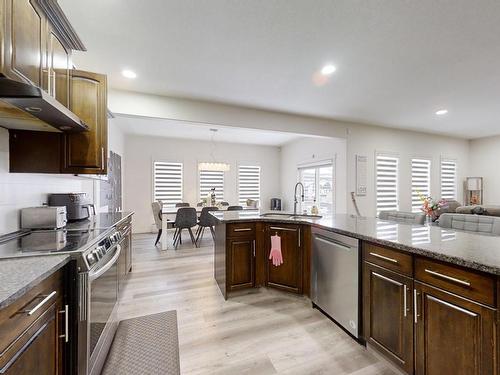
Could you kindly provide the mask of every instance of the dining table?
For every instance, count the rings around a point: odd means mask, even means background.
[[[175,222],[175,218],[178,210],[185,207],[174,207],[168,206],[163,208],[161,212],[162,220],[162,231],[163,235],[161,237],[161,250],[167,250],[170,248],[170,244],[173,246],[172,240],[169,241],[167,233],[168,229],[173,227],[173,223]],[[259,209],[254,207],[243,207],[243,211],[259,211]],[[199,217],[201,212],[204,207],[200,206],[196,206],[196,210]],[[227,210],[227,206],[219,207],[219,211]]]

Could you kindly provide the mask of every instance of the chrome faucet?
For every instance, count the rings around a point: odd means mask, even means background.
[[[304,186],[301,182],[297,182],[294,189],[294,215],[297,215],[297,203],[298,205],[297,193],[298,187],[301,186],[301,190],[302,192],[301,197],[301,201],[304,202]]]

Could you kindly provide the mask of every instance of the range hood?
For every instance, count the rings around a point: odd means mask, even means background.
[[[83,132],[89,129],[85,123],[72,112],[43,90],[35,86],[2,77],[0,79],[0,101],[10,104],[10,108],[6,110],[4,114],[0,113],[0,126],[8,128],[49,131],[59,131],[69,133]]]

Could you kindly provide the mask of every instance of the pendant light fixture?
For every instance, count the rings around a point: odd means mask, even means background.
[[[217,162],[214,155],[215,151],[215,143],[214,139],[218,129],[210,128],[211,135],[210,146],[211,149],[210,154],[212,161],[210,162],[202,162],[198,164],[198,169],[205,171],[220,171],[225,172],[230,170],[230,165],[226,163],[221,162]]]

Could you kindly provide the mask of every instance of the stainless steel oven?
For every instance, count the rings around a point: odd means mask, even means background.
[[[79,359],[79,375],[99,375],[101,371],[118,324],[117,316],[119,279],[118,266],[118,261],[121,251],[121,246],[114,241],[106,241],[89,254],[87,260],[90,270],[79,273],[79,304],[80,310],[78,355]]]

